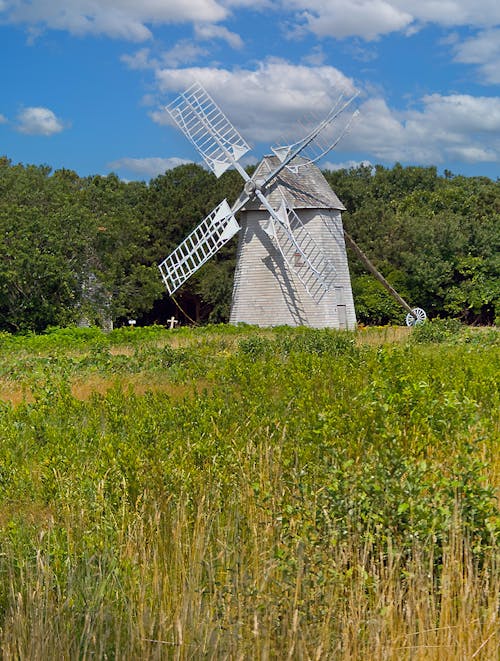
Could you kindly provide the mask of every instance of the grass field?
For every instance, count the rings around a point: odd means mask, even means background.
[[[41,336],[0,336],[0,650],[4,659],[189,659],[496,660],[500,649],[498,618],[500,579],[498,550],[500,465],[499,440],[499,336],[496,330],[463,329],[451,322],[434,322],[415,330],[387,328],[343,332],[219,326],[169,331],[159,327],[115,330],[108,335],[94,329],[58,329]]]

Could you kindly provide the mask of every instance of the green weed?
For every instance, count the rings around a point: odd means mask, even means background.
[[[66,348],[39,344],[31,337],[12,339],[12,350],[0,356],[5,379],[21,378],[32,396],[17,405],[0,404],[0,645],[4,658],[260,658],[419,659],[494,658],[498,647],[498,503],[498,344],[454,341],[357,344],[353,333],[308,330],[216,327],[197,330],[129,329],[102,337],[92,330],[85,339],[76,331]],[[80,401],[72,395],[72,385],[97,376],[110,382],[105,392]],[[139,395],[127,383],[139,377],[149,386]],[[178,397],[161,389],[183,383]]]

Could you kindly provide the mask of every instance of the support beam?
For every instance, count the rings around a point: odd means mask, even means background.
[[[409,313],[416,319],[417,315],[408,304],[396,291],[376,268],[373,264],[359,247],[351,236],[344,230],[344,235],[346,242],[358,257],[364,265],[374,276],[398,303]]]

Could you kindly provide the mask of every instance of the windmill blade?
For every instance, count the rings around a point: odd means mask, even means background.
[[[334,283],[336,273],[333,261],[326,256],[306,228],[296,213],[287,207],[284,198],[279,209],[271,214],[269,225],[264,229],[272,239],[290,270],[294,272],[303,285],[307,292],[312,298],[316,298],[318,286],[325,292],[330,290]]]
[[[315,126],[313,130],[309,132],[298,141],[289,144],[271,147],[271,149],[275,155],[279,158],[280,162],[282,162],[289,156],[292,151],[294,151],[302,146],[304,142],[308,141],[310,138],[314,138],[317,133],[318,128],[321,127],[328,122],[333,120],[338,113],[341,112],[345,105],[344,98],[344,94],[341,94],[330,110],[327,116],[319,124]]]
[[[326,156],[331,151],[332,151],[350,130],[353,122],[360,114],[357,108],[349,117],[344,125],[332,141],[323,139],[321,134],[304,149],[301,152],[301,160],[294,158],[287,166],[290,170],[296,174],[303,168],[307,167],[308,165],[316,163]]]
[[[277,156],[280,161],[280,165],[268,175],[262,185],[263,188],[282,171],[285,167],[289,167],[293,160],[304,152],[304,166],[315,162],[326,155],[330,150],[334,148],[345,134],[353,120],[359,114],[359,110],[354,112],[343,131],[332,141],[325,141],[322,137],[323,132],[335,122],[352,104],[359,94],[357,92],[345,101],[343,95],[341,95],[328,114],[317,126],[299,141],[289,145],[277,146],[272,148],[273,153]]]
[[[186,238],[168,257],[159,264],[159,268],[166,287],[171,295],[241,229],[235,218],[226,199],[222,201]]]
[[[207,165],[214,173],[218,177],[250,150],[249,146],[206,91],[199,83],[195,83],[170,104],[166,109],[177,125],[200,154]]]

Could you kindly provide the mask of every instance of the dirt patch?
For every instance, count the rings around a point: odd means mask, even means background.
[[[0,385],[0,401],[11,403],[14,407],[24,402],[30,402],[35,401],[29,388],[25,386],[23,387],[13,383],[3,382]]]
[[[41,527],[45,527],[49,528],[53,526],[55,519],[54,511],[50,507],[33,501],[28,502],[8,503],[4,503],[0,512],[0,528],[3,528],[14,520],[20,520],[31,526]]]
[[[129,346],[111,346],[109,349],[109,354],[115,356],[121,355],[126,356],[133,356],[135,351],[133,347]]]
[[[84,380],[76,380],[72,383],[71,388],[72,395],[76,398],[83,401],[87,400],[94,394],[106,395],[109,391],[118,386],[125,391],[131,390],[135,395],[144,395],[149,392],[158,392],[165,393],[175,399],[180,399],[187,396],[193,396],[195,392],[212,387],[208,382],[198,381],[194,383],[182,384],[167,382],[152,382],[139,375],[136,377],[128,377],[125,379],[108,378],[96,376],[91,377]]]
[[[118,386],[125,391],[131,391],[135,394],[141,396],[149,392],[158,392],[165,393],[175,399],[181,399],[185,397],[192,397],[196,393],[207,389],[211,390],[213,386],[209,381],[201,380],[185,384],[166,382],[153,382],[142,375],[134,375],[122,379],[110,378],[95,375],[82,379],[74,379],[71,383],[71,394],[77,399],[85,401],[95,394],[105,395],[111,390]],[[16,407],[23,403],[33,403],[35,399],[29,387],[7,382],[0,382],[0,401],[7,402]]]
[[[383,327],[359,327],[356,333],[356,342],[361,345],[379,346],[385,344],[402,343],[408,340],[411,334],[412,330],[410,327],[402,326],[385,326]]]

